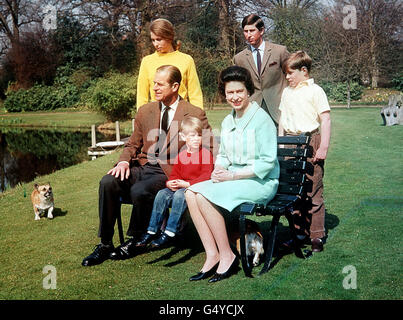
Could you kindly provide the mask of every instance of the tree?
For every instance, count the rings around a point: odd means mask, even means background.
[[[2,38],[2,53],[5,53],[5,49],[18,45],[20,37],[21,30],[28,27],[34,23],[41,23],[44,13],[41,8],[49,2],[49,0],[40,1],[30,0],[5,0],[0,2],[0,35]]]
[[[400,32],[402,28],[403,14],[403,3],[399,0],[335,0],[335,4],[333,8],[333,13],[340,21],[343,10],[346,6],[351,6],[356,10],[357,29],[356,29],[362,49],[359,53],[360,55],[358,63],[360,66],[360,75],[364,83],[368,83],[373,88],[377,88],[383,75],[385,83],[391,80],[396,73],[395,67],[401,64],[401,41]],[[347,33],[351,30],[346,30]]]

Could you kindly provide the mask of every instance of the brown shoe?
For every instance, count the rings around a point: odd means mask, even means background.
[[[312,252],[319,252],[323,251],[323,243],[321,239],[319,238],[315,238],[311,240],[312,248]]]

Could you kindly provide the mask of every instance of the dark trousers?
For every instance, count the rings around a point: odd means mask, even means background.
[[[101,179],[99,189],[99,218],[100,222],[98,235],[103,243],[111,241],[114,233],[114,228],[118,214],[120,213],[120,198],[129,199],[133,204],[133,208],[127,233],[127,235],[136,237],[141,235],[146,232],[149,222],[152,210],[154,199],[158,191],[165,187],[167,177],[159,165],[147,164],[143,166],[135,166],[131,168],[131,172],[129,178],[122,181],[118,178],[111,175],[106,175]]]
[[[277,129],[278,126],[278,123],[277,123],[268,109],[267,105],[264,99],[262,99],[261,108],[268,113],[268,114],[272,119]]]
[[[312,189],[307,192],[306,198],[302,200],[293,213],[295,225],[297,232],[302,235],[309,235],[311,239],[325,237],[325,206],[323,196],[324,161],[320,161],[316,163],[313,163],[313,158],[308,158],[308,162],[313,166],[312,175],[307,173],[307,178],[311,181]],[[314,132],[309,146],[313,149],[313,156],[320,146],[321,138],[320,134]]]

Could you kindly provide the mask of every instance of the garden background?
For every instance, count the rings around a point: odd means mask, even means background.
[[[12,0],[0,3],[0,128],[17,126],[89,128],[92,123],[104,128],[115,127],[112,121],[120,119],[123,131],[130,132],[130,118],[134,117],[136,77],[141,58],[152,51],[148,30],[149,21],[157,17],[167,18],[174,23],[184,52],[191,54],[195,60],[203,91],[208,118],[213,127],[218,131],[222,119],[229,111],[217,95],[216,82],[218,72],[231,63],[231,57],[245,46],[239,20],[248,13],[257,12],[266,20],[266,35],[271,41],[286,45],[289,51],[305,49],[314,59],[313,77],[326,91],[332,106],[332,141],[325,169],[325,192],[328,238],[325,251],[303,261],[291,255],[275,256],[278,260],[268,274],[250,279],[244,277],[242,272],[214,286],[201,282],[196,285],[186,280],[202,265],[204,254],[195,229],[188,229],[186,244],[179,250],[172,248],[117,262],[109,261],[92,268],[84,268],[79,264],[98,242],[97,188],[99,180],[116,161],[117,153],[73,166],[13,187],[0,194],[0,299],[9,300],[123,299],[214,300],[240,299],[245,300],[289,299],[398,300],[402,299],[402,208],[402,126],[384,127],[379,112],[391,94],[401,93],[402,87],[402,2],[381,0],[321,1],[310,0],[286,1],[257,0],[253,2],[240,0],[174,1],[139,0],[135,1],[47,1]],[[34,221],[29,195],[35,182],[51,180],[56,200],[55,220]],[[44,266],[53,265],[57,271],[57,289],[44,290]],[[343,284],[352,265],[356,271],[356,288],[346,288]],[[280,241],[289,237],[286,221],[281,220]],[[128,224],[130,207],[123,206],[124,226]],[[267,230],[270,217],[260,219]]]

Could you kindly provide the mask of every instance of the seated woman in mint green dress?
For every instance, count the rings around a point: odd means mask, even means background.
[[[231,66],[221,72],[219,79],[219,90],[233,109],[231,113],[225,117],[222,123],[220,147],[213,172],[210,180],[195,184],[188,188],[185,194],[191,216],[206,252],[206,260],[200,272],[190,278],[191,281],[200,280],[210,277],[209,282],[215,282],[229,277],[239,269],[239,261],[230,248],[224,218],[220,212],[224,210],[231,211],[243,202],[254,202],[266,204],[275,196],[278,187],[279,167],[277,159],[277,137],[276,128],[270,116],[254,102],[249,101],[249,97],[254,91],[254,86],[249,71],[241,67]]]

